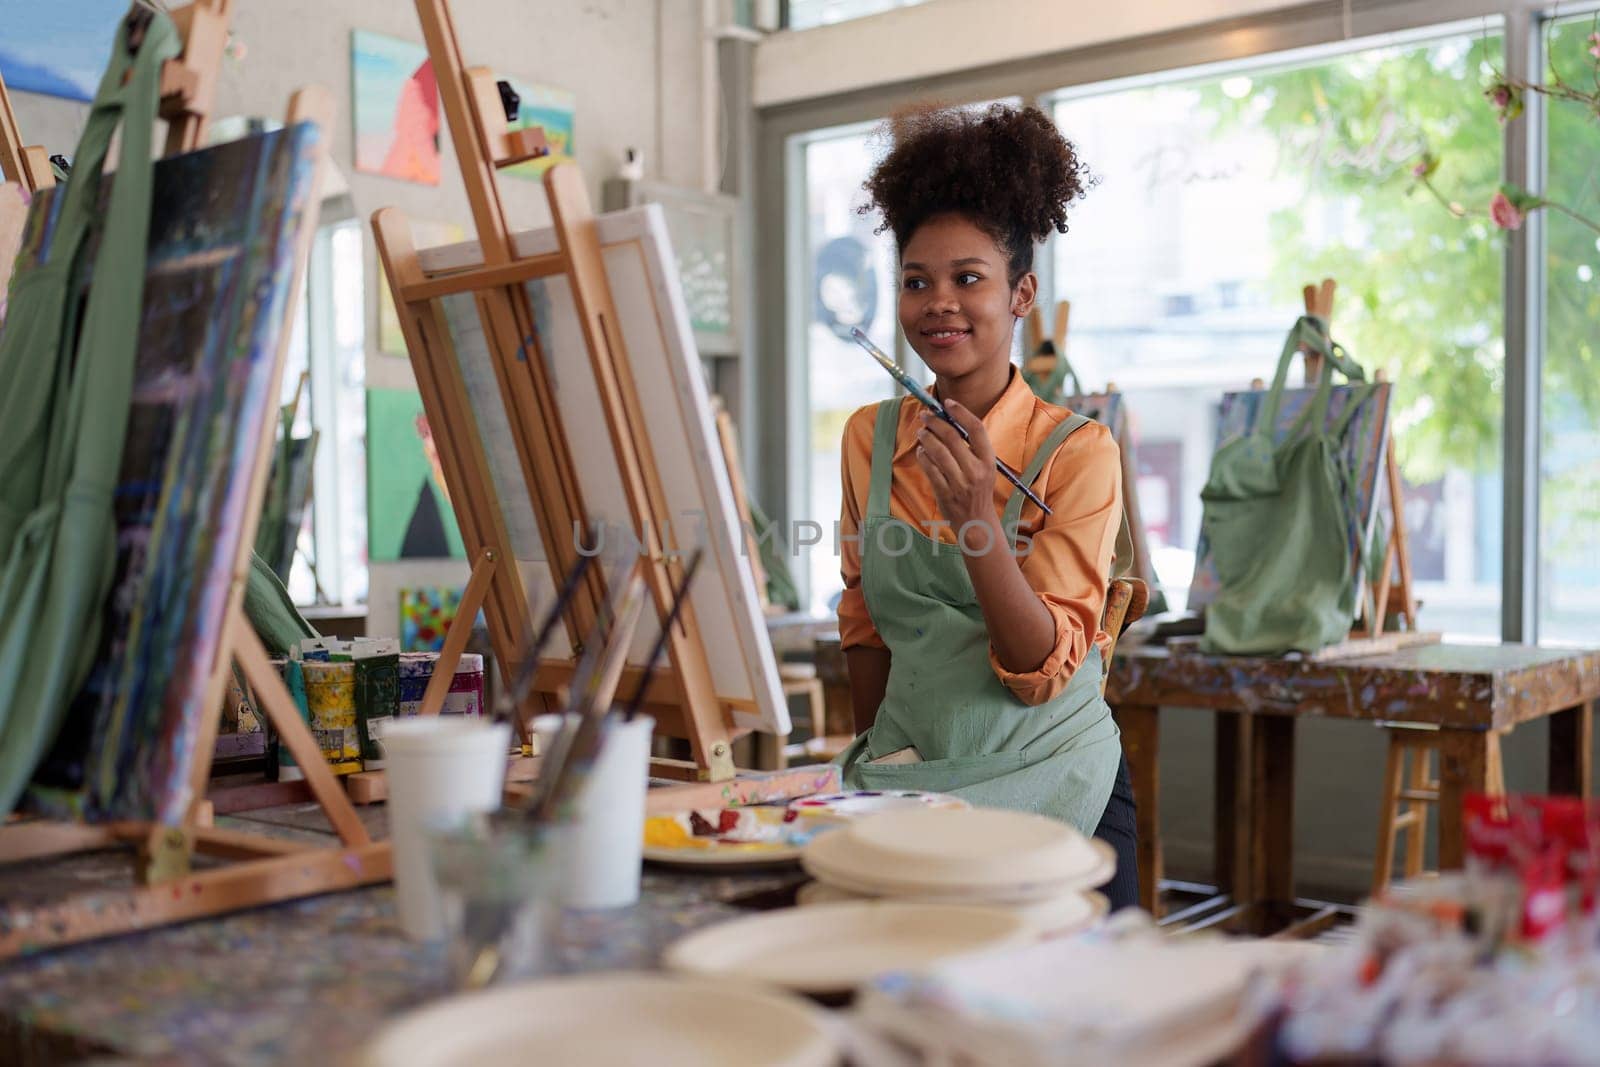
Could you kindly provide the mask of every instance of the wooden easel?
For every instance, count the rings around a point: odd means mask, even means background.
[[[664,617],[682,573],[682,561],[668,554],[659,533],[671,518],[605,269],[596,222],[580,173],[572,163],[553,166],[543,177],[559,247],[546,255],[523,255],[514,247],[495,171],[546,152],[541,130],[508,131],[495,76],[487,68],[465,66],[446,0],[415,1],[469,201],[483,261],[480,265],[431,277],[422,270],[404,217],[393,207],[376,212],[372,221],[379,254],[394,300],[460,528],[473,569],[420,711],[437,714],[473,620],[482,607],[497,658],[506,672],[520,661],[529,610],[493,485],[491,470],[437,299],[455,293],[473,293],[553,582],[558,589],[579,558],[571,531],[591,528],[561,413],[540,346],[524,282],[563,274],[571,288],[632,525],[644,548],[643,575],[658,618]],[[734,778],[732,716],[713,686],[707,650],[692,609],[687,605],[666,644],[670,668],[655,672],[643,708],[657,719],[657,733],[689,739],[693,761],[654,761],[656,775],[716,782]],[[606,595],[600,568],[591,568],[563,621],[576,658]],[[576,659],[547,658],[538,666],[533,695],[516,713],[521,719],[556,700],[572,679]],[[629,666],[621,679],[622,692],[636,686],[642,668]]]
[[[1031,375],[1047,375],[1052,372],[1058,359],[1064,357],[1070,314],[1070,301],[1064,299],[1057,302],[1051,340],[1053,348],[1048,352],[1041,351],[1044,341],[1044,311],[1042,305],[1035,303],[1024,321],[1024,344],[1023,353],[1024,365]]]
[[[0,959],[67,944],[387,880],[392,876],[389,844],[373,843],[342,790],[242,608],[250,556],[280,415],[276,403],[265,405],[257,454],[249,470],[250,486],[224,615],[223,634],[209,672],[204,707],[213,710],[200,731],[189,787],[195,799],[181,825],[134,821],[95,825],[23,820],[0,828],[0,863],[12,863],[130,844],[138,850],[134,887],[77,894],[44,906],[0,912]],[[245,675],[259,704],[306,775],[306,783],[340,838],[339,847],[318,847],[211,826],[210,804],[205,799],[224,695],[234,660]],[[270,395],[277,396],[295,308],[309,255],[328,137],[319,140],[318,176],[313,182],[309,212],[294,259],[293,275],[271,376]],[[325,89],[307,88],[293,95],[286,123],[314,122],[325,132],[331,127],[333,103]],[[201,134],[208,97],[173,95],[189,134],[169,143],[169,152]],[[225,39],[226,22],[217,30],[208,13],[226,5],[202,3],[195,11],[175,13],[177,23],[193,32],[210,24]],[[214,70],[194,70],[179,80],[196,94],[214,83]],[[196,872],[190,867],[196,853],[237,863]],[[172,62],[216,65],[218,49]]]
[[[1404,510],[1403,485],[1391,431],[1385,433],[1385,477],[1389,504],[1388,531],[1379,572],[1370,582],[1362,575],[1361,615],[1348,640],[1318,653],[1322,658],[1380,650],[1379,646],[1412,644],[1439,640],[1439,635],[1418,633]],[[1330,325],[1337,286],[1334,280],[1326,277],[1319,285],[1307,284],[1302,291],[1305,313]],[[1321,377],[1323,356],[1303,349],[1306,383],[1311,386]],[[1374,373],[1377,382],[1386,380],[1382,369]]]

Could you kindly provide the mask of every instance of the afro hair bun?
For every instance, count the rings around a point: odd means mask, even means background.
[[[885,125],[892,147],[864,184],[872,200],[861,212],[881,211],[883,220],[877,232],[889,229],[902,251],[919,224],[935,215],[954,212],[970,219],[1009,253],[1014,281],[1031,266],[1033,246],[1054,232],[1067,232],[1067,205],[1084,195],[1092,180],[1073,147],[1039,108],[993,104],[982,110],[922,105],[896,113]]]

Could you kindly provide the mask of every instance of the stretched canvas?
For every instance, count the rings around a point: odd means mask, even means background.
[[[423,45],[366,31],[354,30],[351,37],[351,57],[355,167],[358,171],[430,185],[440,184],[440,100],[431,62]]]
[[[0,6],[0,75],[9,90],[43,94],[84,102],[92,101],[116,38],[118,22],[128,11],[127,0],[15,0]],[[68,151],[67,146],[50,147],[50,151]]]
[[[1380,383],[1367,392],[1359,410],[1351,418],[1340,444],[1347,468],[1355,473],[1356,520],[1347,532],[1347,543],[1353,556],[1369,540],[1376,519],[1380,474],[1388,441],[1390,384]],[[1252,432],[1267,394],[1264,389],[1225,394],[1220,404],[1215,448]],[[1213,601],[1220,585],[1207,538],[1202,528],[1188,600],[1188,610],[1199,610]],[[1282,443],[1316,394],[1314,387],[1285,391],[1272,437],[1276,443]],[[1325,424],[1330,428],[1336,425],[1353,399],[1368,387],[1336,386],[1332,390]]]
[[[715,691],[731,711],[734,725],[787,734],[790,722],[737,516],[662,208],[648,205],[598,217],[598,232],[621,330],[644,411],[644,426],[666,498],[674,506],[663,537],[669,547],[686,555],[697,545],[707,549],[706,563],[689,597],[704,640]],[[618,540],[632,536],[632,523],[598,389],[568,281],[559,275],[525,283],[535,320],[535,347],[550,374],[590,522],[599,523],[608,541],[596,546],[602,555],[614,553]],[[476,426],[490,468],[491,483],[531,603],[551,603],[556,592],[493,364],[472,294],[459,294],[440,301]],[[423,251],[418,258],[425,273],[442,272],[482,262],[476,243]],[[636,632],[629,663],[643,665],[660,630],[653,612],[647,611]],[[546,229],[515,235],[518,255],[548,254],[557,250],[556,232]],[[550,654],[562,658],[572,653],[560,629]]]
[[[372,562],[389,562],[404,559],[465,558],[465,552],[419,393],[414,389],[371,389],[367,391],[367,424],[368,556]]]
[[[408,652],[438,651],[442,649],[446,632],[458,611],[463,592],[462,588],[445,586],[403,587],[399,592],[401,627],[401,650]]]
[[[144,305],[131,409],[114,503],[118,525],[116,574],[93,668],[36,780],[50,796],[91,816],[179,823],[189,809],[191,772],[202,725],[220,710],[206,701],[242,540],[254,537],[244,526],[253,469],[276,397],[277,356],[303,233],[315,217],[313,191],[318,130],[305,124],[156,162]],[[51,226],[30,226],[26,258],[48,254]],[[35,198],[33,219],[48,219],[60,190],[47,190]]]

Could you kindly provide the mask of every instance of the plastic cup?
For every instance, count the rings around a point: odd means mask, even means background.
[[[460,828],[471,815],[499,809],[509,749],[509,725],[456,716],[399,719],[389,724],[380,742],[385,754],[388,793],[388,808],[399,916],[404,932],[415,941],[435,941],[445,934],[437,883],[430,862],[428,835]]]
[[[629,722],[612,715],[605,725],[600,753],[576,797],[570,821],[572,833],[559,843],[564,855],[561,895],[566,906],[584,909],[618,908],[636,904],[640,891],[646,791],[654,719],[641,714]],[[561,715],[543,715],[534,720],[533,727],[546,757],[553,750],[552,739],[561,726]]]

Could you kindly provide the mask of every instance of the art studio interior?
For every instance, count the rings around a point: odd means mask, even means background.
[[[814,1067],[1600,1064],[1600,806],[1592,781],[1600,671],[1600,2],[1533,0],[245,0],[0,0],[0,1063],[475,1065],[493,1063]]]

